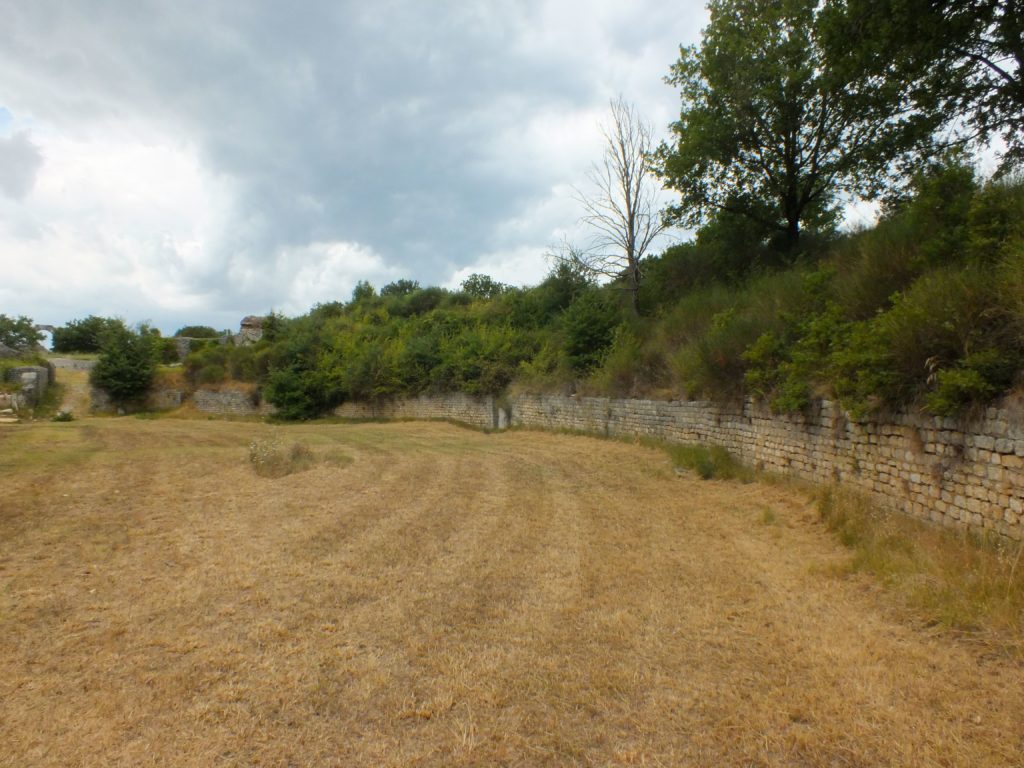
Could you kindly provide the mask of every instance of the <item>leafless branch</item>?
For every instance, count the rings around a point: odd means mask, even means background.
[[[625,279],[631,293],[634,312],[637,308],[637,294],[642,277],[641,262],[654,241],[663,233],[667,226],[657,207],[657,189],[650,163],[650,156],[654,149],[651,129],[640,117],[632,106],[621,97],[611,102],[611,123],[602,129],[606,144],[602,160],[591,168],[588,177],[594,191],[590,196],[576,190],[576,198],[584,208],[582,220],[595,232],[588,248],[574,251],[579,265],[594,274]]]

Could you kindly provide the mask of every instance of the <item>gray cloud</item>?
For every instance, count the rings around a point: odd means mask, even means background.
[[[8,138],[0,138],[0,192],[13,199],[20,200],[26,197],[31,191],[35,183],[36,176],[43,163],[43,157],[38,147],[31,141],[28,132],[21,131]]]
[[[694,39],[704,17],[700,1],[669,9],[659,2],[594,4],[584,12],[558,0],[444,3],[390,2],[199,2],[113,1],[78,4],[0,0],[0,13],[11,22],[0,27],[0,98],[14,115],[27,115],[66,136],[87,142],[98,136],[125,131],[140,141],[176,139],[194,148],[206,173],[231,181],[234,202],[208,248],[205,269],[175,273],[188,289],[208,301],[256,310],[279,303],[272,287],[238,289],[233,277],[242,265],[274,271],[283,251],[319,242],[361,243],[395,270],[425,282],[442,282],[458,269],[497,249],[545,245],[550,229],[518,230],[520,242],[497,242],[496,232],[547,197],[558,184],[578,183],[583,177],[564,178],[564,170],[520,156],[532,148],[519,141],[505,150],[500,138],[522,135],[537,114],[602,113],[609,97],[643,83],[635,97],[653,119],[672,115],[677,97],[659,81],[676,55],[678,44]]]

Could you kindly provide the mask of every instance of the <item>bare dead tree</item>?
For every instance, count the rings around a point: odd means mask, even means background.
[[[594,190],[592,195],[585,195],[576,189],[577,199],[584,207],[585,215],[580,219],[595,231],[587,249],[563,249],[574,262],[591,274],[605,276],[622,281],[630,296],[632,310],[637,314],[639,289],[643,277],[641,262],[654,240],[666,230],[666,225],[657,207],[657,187],[650,163],[650,156],[653,148],[651,127],[641,119],[634,107],[620,97],[611,102],[611,123],[601,129],[607,142],[602,161],[593,165],[587,176]]]

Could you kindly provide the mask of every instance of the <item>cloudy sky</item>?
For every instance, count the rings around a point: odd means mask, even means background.
[[[298,315],[317,302],[348,298],[360,278],[379,286],[401,277],[453,287],[474,271],[511,283],[534,284],[548,271],[543,252],[563,237],[582,237],[573,186],[585,188],[587,169],[603,151],[599,125],[607,116],[609,100],[622,93],[662,136],[678,111],[678,94],[662,81],[682,44],[696,42],[707,17],[701,0],[434,0],[309,0],[292,4],[271,0],[94,0],[87,2],[0,0],[0,312],[57,325],[92,313],[153,322],[167,333],[189,322],[235,328],[242,315],[277,310]]]

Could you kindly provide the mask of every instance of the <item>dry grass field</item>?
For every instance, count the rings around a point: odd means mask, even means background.
[[[1001,766],[1024,765],[1024,669],[1017,660],[915,622],[869,579],[841,567],[850,555],[825,531],[808,499],[782,486],[701,481],[675,475],[663,452],[580,437],[521,432],[485,435],[443,424],[309,425],[277,428],[257,423],[123,418],[12,426],[0,432],[0,766]],[[255,474],[247,447],[277,431],[280,440],[308,445],[306,470],[274,478]]]

